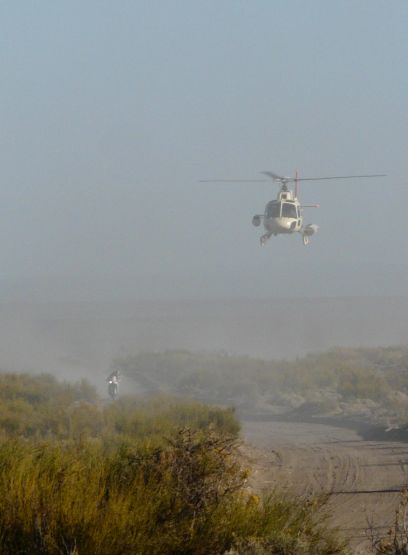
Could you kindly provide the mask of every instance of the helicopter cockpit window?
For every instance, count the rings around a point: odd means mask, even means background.
[[[280,206],[281,206],[279,202],[272,202],[267,205],[266,213],[268,218],[275,218],[280,217]]]
[[[282,217],[293,218],[298,218],[295,204],[291,203],[283,203],[282,210]]]

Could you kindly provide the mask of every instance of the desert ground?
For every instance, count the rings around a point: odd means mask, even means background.
[[[326,423],[302,422],[275,421],[247,421],[243,423],[243,434],[246,444],[243,448],[248,461],[253,468],[250,486],[259,491],[267,491],[274,486],[292,493],[304,495],[328,494],[328,508],[332,513],[331,521],[350,542],[354,553],[362,554],[370,553],[370,528],[376,536],[384,536],[393,522],[400,495],[398,491],[406,487],[408,476],[408,443],[392,439],[397,435],[391,431],[389,435],[377,434],[382,439],[374,440],[375,433],[370,434],[368,429],[361,431]]]

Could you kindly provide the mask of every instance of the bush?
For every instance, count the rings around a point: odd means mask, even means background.
[[[234,404],[239,408],[255,407],[257,403],[264,408],[266,398],[269,404],[286,404],[287,400],[296,396],[304,400],[309,400],[319,391],[332,405],[336,402],[352,402],[356,399],[367,399],[376,403],[402,420],[408,408],[408,347],[403,347],[371,349],[333,349],[323,353],[308,355],[293,361],[265,360],[223,354],[193,353],[186,351],[169,351],[161,353],[142,353],[115,361],[116,365],[127,376],[143,384],[147,380],[150,389],[166,390],[170,393],[188,395],[199,400],[210,400],[214,402]]]
[[[350,399],[358,398],[363,399],[370,399],[376,401],[385,400],[390,392],[390,388],[383,377],[377,373],[368,369],[354,368],[346,368],[335,370],[338,377],[337,391],[345,398]]]
[[[7,437],[23,436],[28,437],[69,437],[71,430],[71,418],[81,403],[95,403],[97,399],[96,390],[85,380],[72,384],[58,382],[54,377],[44,374],[36,376],[25,374],[9,374],[0,374],[0,434]]]
[[[106,426],[115,434],[121,434],[139,438],[165,434],[171,435],[173,431],[186,426],[198,430],[202,430],[210,427],[219,432],[237,436],[240,429],[240,425],[235,416],[233,408],[226,408],[212,407],[196,401],[190,401],[175,397],[159,396],[148,400],[136,399],[131,397],[123,398],[105,408],[103,413]]]
[[[302,500],[290,501],[276,496],[261,500],[246,488],[247,471],[240,466],[236,446],[239,427],[232,409],[221,409],[194,402],[165,397],[146,400],[125,398],[113,403],[102,403],[88,384],[60,384],[50,376],[4,375],[0,377],[0,432],[0,553],[7,555],[93,555],[176,554],[271,553],[291,555],[310,554],[323,555],[344,553],[344,547],[326,527],[319,505]]]
[[[374,526],[371,526],[368,531],[368,534],[371,540],[372,553],[375,555],[408,555],[408,492],[401,492],[400,502],[398,507],[395,512],[394,524],[389,529],[386,537],[379,536]]]
[[[105,442],[90,440],[78,443],[49,442],[36,444],[22,440],[7,441],[0,446],[0,551],[5,554],[22,553],[52,555],[61,553],[83,555],[171,554],[220,554],[228,552],[243,553],[256,546],[268,553],[299,555],[303,553],[324,555],[344,553],[344,547],[325,526],[317,504],[302,501],[295,503],[276,498],[260,499],[245,489],[247,473],[241,469],[237,461],[234,439],[213,432],[182,429],[175,437],[158,447],[146,441],[129,441],[113,447]]]
[[[63,439],[93,438],[123,435],[140,438],[149,436],[171,434],[180,427],[187,426],[197,429],[204,429],[211,425],[213,429],[234,435],[238,434],[240,426],[234,415],[234,410],[208,406],[197,402],[162,396],[149,400],[133,397],[125,397],[112,404],[103,403],[99,400],[93,387],[84,380],[75,384],[60,383],[49,375],[32,376],[24,374],[0,374],[0,437],[50,438]]]

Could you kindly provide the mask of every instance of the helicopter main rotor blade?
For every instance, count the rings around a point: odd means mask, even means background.
[[[274,180],[285,182],[289,181],[293,181],[293,178],[282,176],[270,171],[262,171],[261,173],[270,177]]]
[[[387,174],[375,174],[357,175],[335,176],[315,177],[297,178],[282,176],[270,171],[263,171],[262,174],[266,175],[274,180],[283,184],[295,182],[300,181],[308,181],[331,180],[347,179],[362,178],[370,178],[385,177]],[[220,183],[224,182],[241,183],[268,182],[268,179],[203,179],[198,182],[213,183]]]
[[[266,182],[269,180],[263,179],[201,179],[203,180],[199,180],[199,182],[207,182],[205,183],[214,182],[249,182]]]
[[[298,181],[308,181],[327,180],[345,179],[364,178],[386,177],[386,174],[369,174],[367,175],[355,175],[339,176],[317,177],[302,178],[298,178]]]

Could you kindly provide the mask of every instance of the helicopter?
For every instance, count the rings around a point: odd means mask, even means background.
[[[271,171],[260,172],[271,179],[274,182],[280,184],[280,189],[275,200],[272,200],[267,203],[263,214],[257,214],[253,216],[252,223],[255,227],[259,227],[262,222],[266,232],[260,238],[260,243],[263,247],[271,236],[276,236],[280,234],[292,234],[297,233],[301,234],[304,246],[309,245],[310,237],[316,233],[319,229],[318,224],[304,224],[302,213],[304,208],[319,208],[318,204],[302,205],[298,199],[300,181],[311,181],[345,179],[364,178],[385,177],[385,174],[353,175],[341,176],[313,177],[299,178],[297,171],[294,177],[281,176]],[[203,182],[265,182],[265,179],[250,180],[244,179],[221,179],[219,180],[200,180]],[[289,189],[288,184],[294,182],[294,190]]]

